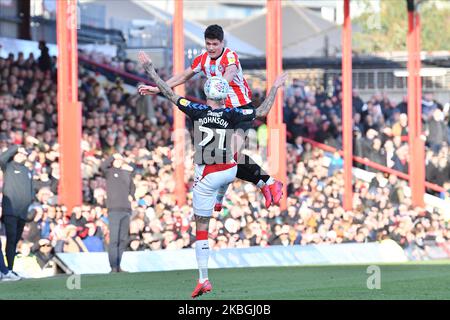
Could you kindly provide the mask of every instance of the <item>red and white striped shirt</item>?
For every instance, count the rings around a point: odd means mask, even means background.
[[[227,107],[239,107],[251,103],[251,91],[243,75],[243,71],[236,53],[228,48],[224,48],[222,53],[217,59],[211,59],[207,52],[199,55],[194,59],[191,65],[191,69],[196,73],[201,72],[207,77],[218,76],[223,76],[227,67],[232,65],[236,65],[238,70],[234,78],[230,83],[230,89],[225,103]]]

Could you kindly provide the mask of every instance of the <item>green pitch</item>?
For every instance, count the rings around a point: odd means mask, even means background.
[[[362,265],[254,268],[228,269],[211,269],[209,274],[213,287],[213,292],[202,296],[198,299],[260,299],[264,300],[281,299],[287,300],[310,299],[450,299],[450,261],[440,261],[438,262],[429,262],[379,265],[381,274],[381,289],[368,290],[367,285],[368,278],[372,275],[367,273],[367,266]],[[28,279],[17,282],[0,282],[0,299],[168,299],[173,300],[190,299],[190,294],[196,283],[197,270],[138,273],[124,273],[101,275],[83,275],[80,279],[80,289],[69,290],[66,285],[68,276],[59,276],[43,279]]]

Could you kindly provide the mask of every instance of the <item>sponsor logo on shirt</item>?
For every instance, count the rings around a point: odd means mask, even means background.
[[[247,115],[253,114],[253,111],[255,110],[251,109],[242,109],[241,108],[242,114]]]
[[[207,116],[221,117],[223,114],[223,112],[214,112],[210,110],[207,112]]]
[[[232,52],[228,52],[227,55],[228,63],[230,64],[234,64],[236,61],[234,54]]]
[[[182,98],[182,100],[181,98],[179,102],[180,104],[181,105],[186,107],[189,106],[191,102],[186,99]]]

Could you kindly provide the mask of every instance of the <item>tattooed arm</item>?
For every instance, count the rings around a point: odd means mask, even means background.
[[[258,117],[265,117],[269,112],[274,102],[277,92],[277,91],[284,83],[287,77],[286,73],[283,74],[279,76],[278,76],[273,85],[268,95],[261,105],[256,109],[256,113],[255,116]]]
[[[139,60],[143,66],[148,76],[154,81],[156,85],[159,89],[162,94],[176,105],[180,97],[176,94],[174,92],[169,85],[160,78],[155,69],[153,65],[152,61],[145,53],[141,51],[138,56]]]

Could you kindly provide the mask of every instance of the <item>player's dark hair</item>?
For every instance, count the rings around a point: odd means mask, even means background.
[[[224,32],[221,26],[215,24],[207,27],[204,33],[204,38],[213,40],[216,39],[220,41],[223,41],[224,37]]]

